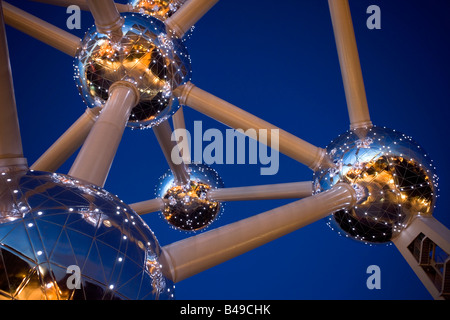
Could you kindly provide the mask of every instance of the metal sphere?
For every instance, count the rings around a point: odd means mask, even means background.
[[[397,131],[379,127],[374,127],[357,131],[349,131],[341,135],[327,146],[326,151],[333,164],[330,168],[321,168],[314,173],[314,192],[318,193],[329,189],[339,182],[349,183],[356,191],[357,203],[352,209],[338,211],[333,214],[330,225],[354,239],[371,243],[385,243],[396,237],[409,223],[416,214],[426,216],[432,214],[437,195],[438,179],[434,171],[435,167],[429,157],[419,145],[409,137]]]
[[[165,203],[164,209],[162,211],[162,216],[170,225],[176,229],[184,231],[197,231],[206,228],[220,215],[224,205],[207,197],[207,192],[211,189],[223,187],[223,183],[216,171],[205,165],[190,165],[189,169],[190,181],[185,185],[177,185],[171,172],[169,172],[162,176],[157,191],[157,196],[163,199]]]
[[[174,292],[173,283],[163,275],[159,257],[161,249],[153,233],[136,213],[115,196],[98,187],[84,183],[65,175],[33,171],[1,172],[0,181],[2,204],[0,216],[0,299],[55,299],[59,300],[140,299],[172,299]],[[79,272],[79,285],[77,285],[77,267]]]
[[[129,3],[133,9],[133,11],[152,16],[162,21],[166,20],[168,18],[175,13],[178,9],[186,0],[131,0]]]
[[[117,81],[129,81],[135,84],[140,94],[139,103],[132,109],[128,124],[132,128],[146,128],[154,126],[165,120],[177,110],[178,106],[177,98],[173,96],[173,90],[190,79],[191,71],[189,54],[181,39],[167,34],[164,23],[154,17],[137,14],[124,16],[124,23],[122,27],[122,37],[117,41],[109,35],[98,32],[95,26],[88,30],[75,57],[75,80],[80,93],[88,106],[93,107],[103,105],[108,98],[110,86]]]

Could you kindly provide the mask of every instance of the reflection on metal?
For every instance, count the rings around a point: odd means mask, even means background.
[[[162,266],[159,261],[160,247],[153,233],[138,215],[118,198],[99,187],[81,182],[65,175],[31,171],[9,172],[0,175],[2,193],[9,193],[9,198],[21,213],[21,217],[12,212],[14,219],[1,219],[0,224],[0,299],[168,299],[173,298],[173,284],[162,275]],[[77,265],[81,271],[81,288],[77,289],[68,286],[68,278],[71,274],[66,271],[69,265]]]
[[[138,12],[144,14],[150,15],[162,21],[166,20],[168,18],[174,14],[178,9],[187,0],[131,0],[130,4],[132,8],[132,11]]]
[[[108,35],[97,32],[96,26],[92,28],[86,33],[75,59],[75,79],[80,93],[88,106],[101,106],[107,99],[110,86],[116,81],[128,81],[134,84],[138,89],[140,94],[139,103],[132,110],[128,124],[132,128],[144,128],[151,127],[165,120],[177,110],[178,103],[172,92],[175,88],[189,80],[191,72],[189,55],[184,45],[180,39],[167,35],[163,22],[148,16],[144,17],[138,14],[132,14],[124,17],[125,21],[122,27],[122,38],[117,42],[113,41]]]
[[[333,212],[330,224],[351,238],[368,243],[393,242],[435,299],[448,298],[450,294],[450,231],[431,216],[439,189],[432,162],[422,148],[409,137],[390,129],[371,127],[365,96],[347,0],[329,0],[335,34],[343,71],[352,130],[331,142],[325,151],[281,130],[279,150],[314,170],[313,196],[268,211],[166,246],[161,249],[153,233],[132,209],[116,197],[99,187],[66,175],[28,170],[25,159],[13,163],[7,158],[0,160],[0,299],[170,299],[174,297],[173,281],[180,281],[318,220]],[[14,27],[70,55],[76,54],[75,77],[80,93],[89,107],[101,107],[113,90],[111,86],[120,82],[137,90],[138,102],[130,113],[131,104],[121,123],[104,121],[116,125],[115,136],[104,134],[108,143],[119,141],[126,121],[131,128],[145,128],[158,125],[177,110],[177,95],[180,101],[231,127],[247,129],[279,129],[269,123],[196,87],[189,82],[191,72],[189,56],[181,38],[218,0],[147,0],[134,0],[128,5],[122,5],[120,11],[131,9],[138,11],[122,18],[112,0],[89,2],[97,23],[106,35],[94,27],[88,31],[80,47],[78,38],[52,26],[4,2],[5,15]],[[172,171],[160,178],[156,199],[135,204],[139,210],[161,210],[163,216],[174,228],[189,231],[203,230],[220,215],[224,204],[207,195],[223,187],[222,181],[215,171],[204,165],[190,165],[189,182],[177,183]],[[81,271],[81,288],[75,289],[68,285],[68,267],[76,265]],[[264,185],[249,191],[252,197],[273,197]],[[100,20],[116,16],[115,22],[109,30]],[[91,147],[93,156],[90,160],[104,151]],[[106,113],[108,104],[101,115],[111,116],[117,112]],[[100,2],[110,5],[103,13]],[[61,4],[62,0],[38,0]],[[105,156],[102,163],[111,163],[109,156]],[[93,161],[80,161],[84,165],[92,165]],[[231,194],[233,200],[237,200],[235,188]]]
[[[394,130],[377,127],[373,127],[357,134],[353,131],[349,131],[331,142],[327,148],[327,152],[335,165],[327,169],[321,169],[315,172],[315,193],[321,192],[330,188],[340,182],[348,183],[355,189],[358,201],[354,208],[334,213],[334,222],[329,225],[335,225],[346,234],[355,239],[366,242],[379,243],[388,242],[402,231],[415,215],[431,216],[437,195],[437,177],[434,173],[434,168],[432,161],[422,148],[409,137]]]

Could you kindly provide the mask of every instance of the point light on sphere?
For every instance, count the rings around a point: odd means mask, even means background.
[[[330,168],[319,168],[314,174],[314,192],[318,193],[329,189],[339,182],[344,182],[350,184],[356,192],[357,202],[355,206],[347,210],[341,210],[334,213],[330,225],[351,238],[368,243],[385,243],[390,241],[406,228],[413,217],[417,215],[431,216],[436,202],[438,187],[438,178],[435,173],[435,168],[432,161],[422,147],[406,135],[392,129],[377,127],[373,127],[356,131],[348,131],[331,142],[326,149],[328,155],[333,164]]]
[[[3,198],[0,218],[0,299],[66,300],[137,299],[174,299],[174,287],[172,282],[163,275],[159,257],[161,249],[153,233],[145,223],[134,211],[115,196],[100,188],[61,174],[22,170],[3,172],[0,176],[1,193]],[[80,271],[80,288],[73,287],[74,282],[68,278],[73,274],[67,271],[75,265]]]
[[[115,42],[109,35],[98,32],[95,26],[88,30],[75,57],[75,81],[81,95],[88,106],[92,107],[104,105],[109,96],[109,88],[116,81],[129,81],[137,87],[140,95],[138,104],[132,109],[128,123],[128,127],[142,129],[157,125],[172,115],[179,107],[177,99],[173,94],[173,90],[180,85],[190,80],[191,70],[189,55],[183,41],[167,33],[163,22],[151,16],[144,16],[136,13],[124,16],[124,23],[122,27],[122,38]]]

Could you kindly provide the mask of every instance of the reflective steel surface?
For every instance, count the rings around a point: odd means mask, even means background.
[[[166,20],[168,18],[175,13],[178,9],[186,0],[133,0],[128,3],[132,5],[133,11],[153,16],[158,19],[162,21]]]
[[[188,169],[189,170],[190,180],[186,185],[179,185],[175,184],[173,175],[170,171],[161,177],[157,189],[156,196],[162,198],[165,202],[165,207],[162,213],[163,217],[173,228],[184,231],[197,231],[207,227],[221,215],[223,208],[223,204],[217,201],[211,200],[207,198],[207,192],[211,189],[223,187],[223,182],[215,170],[205,165],[191,164]]]
[[[378,127],[374,127],[360,132],[349,131],[341,135],[329,144],[326,149],[328,154],[334,165],[330,168],[320,169],[314,173],[314,192],[318,193],[329,189],[339,182],[344,182],[349,184],[355,189],[358,201],[354,208],[350,210],[342,210],[334,213],[330,226],[357,240],[373,243],[383,243],[389,241],[401,232],[415,215],[432,215],[437,195],[438,181],[432,161],[423,149],[409,137],[394,130]]]
[[[80,182],[66,175],[27,171],[2,172],[0,176],[2,201],[2,207],[0,225],[0,299],[83,299],[170,299],[174,297],[174,287],[172,282],[164,277],[159,261],[160,247],[153,233],[138,215],[115,196],[98,187]],[[4,199],[10,199],[10,204],[6,203]]]
[[[124,17],[125,22],[122,28],[122,36],[119,41],[113,40],[109,35],[97,32],[96,27],[92,27],[86,34],[75,58],[75,80],[80,93],[87,105],[92,107],[103,105],[108,98],[108,91],[113,82],[122,80],[129,81],[136,85],[140,93],[139,104],[133,108],[127,125],[132,128],[146,128],[151,127],[165,120],[178,109],[178,103],[172,93],[175,88],[189,80],[191,75],[190,58],[185,46],[180,39],[167,35],[164,23],[154,17],[141,15],[136,13]]]

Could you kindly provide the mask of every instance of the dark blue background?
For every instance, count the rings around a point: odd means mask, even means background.
[[[200,21],[187,45],[192,59],[193,81],[197,86],[242,108],[317,146],[324,147],[335,137],[349,128],[345,98],[327,2],[323,0],[290,0],[282,1],[260,0],[222,0]],[[389,1],[385,0],[351,0],[350,3],[372,120],[374,124],[394,128],[411,136],[422,145],[434,159],[440,179],[440,195],[434,216],[450,228],[448,151],[450,84],[449,42],[450,26],[450,2],[446,0]],[[368,246],[339,236],[328,228],[324,221],[320,221],[177,284],[175,296],[179,299],[432,299],[425,288],[393,245]],[[19,118],[25,154],[31,165],[84,111],[85,107],[74,84],[72,58],[9,27],[7,31]],[[152,130],[138,131],[126,130],[105,187],[128,204],[153,198],[156,181],[168,168]],[[260,176],[258,165],[214,165],[228,187],[310,180],[313,172],[301,164],[280,154],[280,169],[276,176]],[[270,209],[291,201],[287,200],[227,203],[225,213],[212,227],[220,226]],[[67,31],[65,8],[25,1],[9,0],[14,4]],[[190,235],[170,229],[157,213],[143,217],[164,245]],[[202,120],[204,128],[227,129],[223,125],[187,107],[185,111],[187,127],[192,128],[193,121]],[[373,3],[381,7],[381,30],[368,30],[366,26],[366,8]],[[369,290],[366,286],[366,268],[373,263],[381,267],[381,290]],[[80,30],[69,31],[81,37],[94,21],[88,12],[83,12]],[[58,171],[67,174],[74,157]]]

